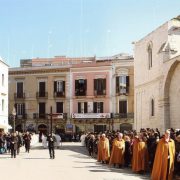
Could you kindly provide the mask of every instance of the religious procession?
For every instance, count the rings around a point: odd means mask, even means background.
[[[165,133],[161,134],[158,129],[155,130],[147,128],[148,129],[141,129],[139,133],[135,131],[125,131],[124,133],[116,132],[108,132],[98,134],[94,133],[83,134],[81,137],[81,141],[82,145],[86,147],[90,156],[97,159],[97,161],[103,163],[101,164],[106,164],[115,168],[131,168],[134,173],[144,174],[149,172],[152,180],[165,180],[180,179],[180,130],[169,129],[165,131]]]

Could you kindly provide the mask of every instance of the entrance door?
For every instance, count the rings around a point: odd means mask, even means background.
[[[106,125],[94,125],[94,132],[100,133],[101,131],[103,134],[106,130]]]
[[[39,138],[39,142],[42,142],[42,137],[43,133],[45,135],[47,135],[47,126],[43,124],[41,124],[38,126]]]
[[[124,123],[120,125],[120,130],[121,132],[128,131],[132,130],[132,124],[126,123]]]

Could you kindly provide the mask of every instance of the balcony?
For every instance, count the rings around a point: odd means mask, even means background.
[[[126,88],[121,88],[117,89],[116,94],[119,95],[128,95],[129,93],[129,87],[124,87]]]
[[[40,113],[33,113],[33,119],[47,119],[47,114],[43,113],[39,114]]]
[[[86,90],[82,89],[76,89],[75,92],[75,96],[86,96]]]
[[[94,96],[105,96],[106,94],[106,90],[105,89],[101,91],[94,90]]]
[[[134,113],[112,113],[112,118],[114,118],[117,119],[115,118],[120,119],[133,119],[134,117]]]
[[[20,115],[16,115],[16,119],[19,120],[27,119],[27,114],[24,114]]]
[[[54,98],[64,98],[65,96],[65,92],[54,92]]]
[[[25,98],[25,93],[14,93],[14,99],[17,100],[24,100]]]
[[[47,99],[48,97],[48,92],[37,92],[36,94],[36,98],[39,99]]]

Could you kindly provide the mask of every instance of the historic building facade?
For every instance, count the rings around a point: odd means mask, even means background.
[[[8,124],[8,68],[9,68],[7,64],[0,58],[0,70],[1,68],[0,75],[0,131],[2,130],[7,131],[11,127]]]
[[[180,95],[180,63],[179,65],[180,57],[180,16],[167,22],[155,30],[139,41],[135,42],[134,54],[135,92],[135,121],[134,125],[135,129],[139,130],[141,128],[158,128],[162,131],[168,128],[180,128],[180,113],[179,109]]]
[[[127,129],[133,127],[133,115],[134,111],[133,106],[134,97],[133,90],[134,86],[133,61],[132,56],[120,54],[116,56],[99,58],[94,57],[76,58],[67,58],[64,56],[58,56],[54,58],[43,59],[39,58],[26,60],[21,60],[21,67],[17,68],[11,68],[9,72],[10,89],[9,94],[10,109],[9,113],[10,115],[14,105],[15,106],[17,115],[16,118],[16,129],[21,131],[32,130],[46,132],[50,131],[50,107],[52,107],[53,117],[53,130],[57,132],[103,131],[108,130]]]

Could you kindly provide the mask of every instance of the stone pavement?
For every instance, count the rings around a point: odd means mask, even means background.
[[[0,155],[0,179],[3,180],[11,180],[9,179],[16,180],[72,180],[70,179],[77,180],[131,180],[150,179],[149,176],[142,176],[132,173],[130,169],[117,169],[111,168],[106,165],[102,165],[101,163],[97,163],[96,160],[87,156],[87,152],[85,148],[80,146],[80,143],[64,143],[62,147],[61,147],[55,151],[56,157],[54,160],[50,159],[49,158],[48,150],[38,146],[41,144],[36,144],[30,152],[29,154],[24,152],[24,148],[22,148],[20,155],[15,159],[10,158],[9,154],[4,155]]]

